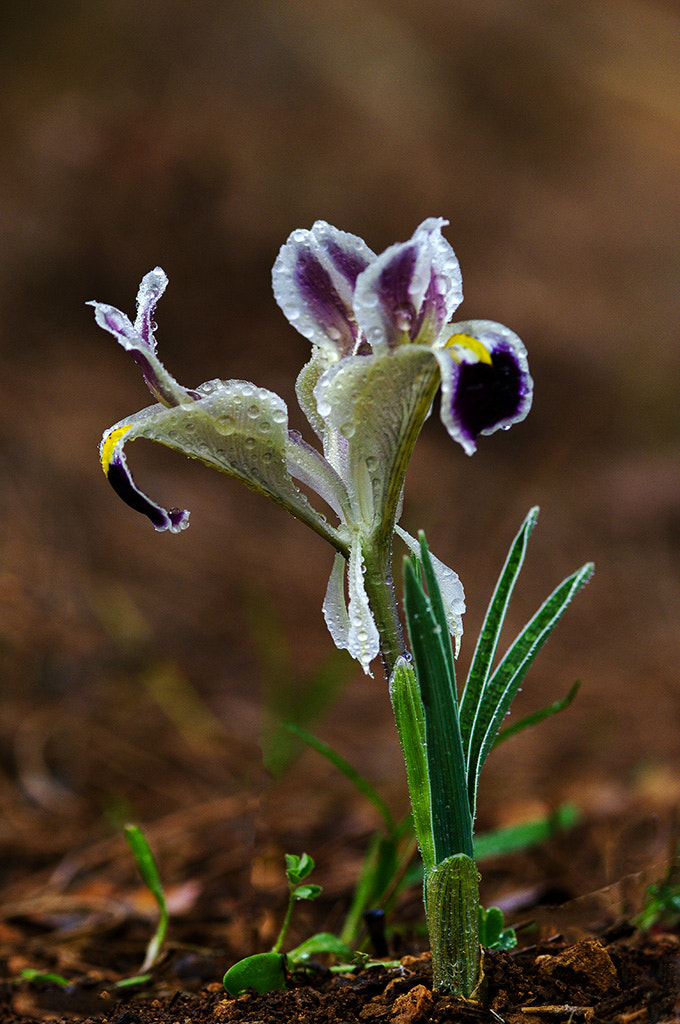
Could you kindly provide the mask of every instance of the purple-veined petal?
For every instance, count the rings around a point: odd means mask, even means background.
[[[156,344],[154,335],[155,325],[153,319],[157,302],[167,286],[167,277],[160,267],[143,277],[137,296],[137,316],[134,326],[123,312],[112,306],[95,301],[86,303],[94,307],[96,323],[113,335],[125,350],[130,352],[141,370],[148,388],[154,397],[164,405],[173,406],[192,401],[196,398],[195,392],[183,388],[166,369],[156,354]]]
[[[340,231],[323,221],[317,221],[310,230],[300,229],[293,232],[280,251],[273,268],[272,275],[274,294],[277,302],[292,325],[315,345],[327,350],[334,359],[352,353],[361,340],[353,309],[353,295],[357,277],[376,256],[359,237]]]
[[[506,429],[525,418],[532,406],[533,382],[529,372],[526,349],[516,334],[505,326],[491,321],[477,320],[448,325],[446,346],[435,352],[442,376],[441,417],[451,437],[460,443],[468,455],[475,453],[477,436],[489,434],[500,428]]]
[[[244,381],[210,381],[197,390],[198,399],[186,405],[169,407],[156,404],[117,424],[105,434],[100,450],[103,468],[113,484],[119,482],[121,449],[124,443],[141,437],[156,441],[239,479],[283,506],[341,551],[348,551],[347,540],[310,503],[294,482],[287,464],[296,450],[289,439],[287,410],[284,401],[273,393]],[[129,484],[117,487],[118,492],[132,507],[149,515],[157,529],[173,529],[153,511],[158,506],[139,491],[126,473]],[[327,498],[338,500],[331,487],[332,473],[324,476],[316,470]],[[296,466],[311,479],[313,471],[312,460],[298,458]]]
[[[462,300],[462,279],[459,264],[451,247],[440,232],[448,222],[440,218],[430,218],[421,224],[408,242],[395,244],[383,252],[361,275],[357,281],[354,299],[354,308],[358,322],[369,344],[377,352],[409,343],[436,346],[440,332]]]
[[[440,589],[446,617],[450,632],[454,639],[455,654],[456,658],[459,653],[463,629],[462,617],[466,610],[464,590],[461,581],[456,573],[430,552],[430,557],[435,575]],[[421,553],[419,541],[397,525],[394,530],[413,554],[420,558]]]
[[[318,410],[325,420],[330,431],[345,442],[341,463],[336,468],[346,484],[352,506],[353,520],[368,537],[377,531],[389,538],[398,510],[406,468],[423,422],[428,414],[440,380],[437,363],[431,350],[422,346],[406,346],[380,355],[351,357],[333,365],[320,379],[315,389]]]

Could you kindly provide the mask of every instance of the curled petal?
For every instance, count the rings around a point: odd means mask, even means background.
[[[380,648],[379,634],[370,607],[363,580],[364,566],[359,543],[355,542],[350,549],[349,562],[341,555],[336,555],[323,606],[323,614],[332,637],[337,647],[348,650],[351,656],[360,662],[366,675],[371,675],[370,662],[378,655]],[[347,577],[349,596],[348,606],[345,597],[345,573]]]
[[[407,346],[380,355],[349,357],[332,366],[320,379],[315,389],[318,409],[337,438],[345,442],[342,451],[337,447],[343,463],[335,467],[347,484],[355,522],[361,522],[362,532],[371,535],[378,531],[386,537],[390,536],[399,505],[406,468],[421,427],[428,414],[440,380],[437,363],[430,349],[420,346]]]
[[[440,589],[449,630],[454,639],[456,657],[458,656],[463,630],[462,617],[466,610],[464,588],[456,572],[448,567],[440,560],[430,553],[430,559]],[[395,531],[409,549],[420,559],[421,551],[419,542],[400,527],[396,526]]]
[[[451,437],[460,443],[468,455],[475,452],[477,436],[489,434],[500,428],[506,429],[525,418],[532,406],[533,382],[529,372],[526,349],[516,334],[502,324],[480,320],[451,324],[447,329],[449,336],[444,347],[435,352],[442,376],[441,417]]]
[[[361,328],[375,352],[409,343],[433,346],[437,344],[440,332],[462,300],[462,279],[459,264],[452,249],[441,233],[441,228],[448,222],[440,218],[430,218],[422,223],[408,242],[393,245],[383,252],[357,280],[354,302],[355,312]]]
[[[295,230],[280,251],[273,268],[272,277],[275,298],[291,324],[305,337],[337,359],[352,352],[360,343],[359,330],[353,313],[353,294],[357,277],[375,257],[363,240],[351,234],[340,231],[323,221],[317,221],[310,230]]]
[[[95,318],[98,325],[113,335],[122,347],[130,352],[142,371],[146,383],[153,396],[166,406],[174,406],[195,400],[195,393],[184,388],[170,375],[156,355],[155,326],[153,319],[156,304],[167,286],[167,277],[160,267],[143,277],[137,296],[137,314],[134,326],[127,316],[115,307],[95,301],[87,303],[95,308]]]
[[[175,534],[189,526],[189,512],[175,508],[167,509],[159,505],[142,492],[136,485],[129,471],[124,452],[124,444],[129,439],[132,423],[114,426],[104,435],[100,448],[101,464],[108,481],[122,500],[135,510],[147,516],[157,531],[169,530]]]
[[[305,480],[312,482],[319,478],[319,485],[331,501],[340,501],[341,493],[333,493],[334,479],[332,473],[324,476],[307,453],[296,457],[296,447],[289,439],[287,410],[284,402],[277,395],[243,381],[212,381],[201,386],[197,391],[198,399],[186,405],[170,407],[153,406],[119,423],[105,435],[100,450],[104,470],[114,486],[119,476],[118,444],[141,437],[156,441],[240,479],[251,488],[267,495],[302,520],[341,551],[347,550],[346,541],[309,502],[295,484],[288,466],[290,460]],[[157,523],[150,512],[157,507],[142,495],[126,474],[131,486],[117,487],[118,492],[132,507],[149,515],[157,529],[173,529],[160,517]]]

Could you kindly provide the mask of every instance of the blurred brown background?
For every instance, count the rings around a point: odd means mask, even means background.
[[[2,781],[6,844],[27,849],[31,823],[50,815],[105,834],[112,806],[147,818],[259,779],[263,649],[257,609],[277,615],[304,672],[322,663],[332,645],[320,614],[332,553],[299,524],[231,480],[156,447],[132,446],[128,456],[141,486],[160,500],[192,509],[191,528],[178,537],[159,534],[115,498],[99,470],[96,448],[103,428],[150,402],[138,372],[114,341],[95,327],[86,299],[104,300],[132,313],[139,278],[159,263],[171,279],[157,315],[160,352],[171,371],[189,387],[216,376],[251,379],[291,401],[295,426],[305,427],[294,399],[294,378],[307,356],[307,344],[286,322],[271,296],[270,266],[290,231],[321,218],[364,237],[375,251],[407,237],[424,217],[442,215],[463,270],[465,300],[460,316],[499,319],[525,339],[536,384],[535,406],[526,423],[482,441],[473,460],[450,442],[436,415],[428,422],[410,470],[403,521],[411,531],[425,527],[433,550],[459,571],[469,602],[461,674],[507,546],[531,504],[543,507],[510,617],[515,630],[564,575],[591,558],[598,570],[540,656],[518,701],[523,712],[562,695],[577,677],[584,684],[568,714],[506,746],[491,760],[480,806],[487,826],[566,796],[605,809],[680,791],[680,404],[679,318],[680,12],[671,0],[250,0],[65,0],[50,4],[25,0],[0,7],[2,134],[0,153],[0,611],[3,723]],[[404,786],[385,682],[351,670],[347,689],[318,731],[367,774],[394,805],[404,807]],[[331,770],[307,755],[289,797],[292,817],[308,786],[343,787]],[[172,723],[172,694],[181,683],[184,721]]]

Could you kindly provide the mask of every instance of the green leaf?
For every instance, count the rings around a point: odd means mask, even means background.
[[[286,876],[289,884],[294,886],[305,879],[313,870],[315,866],[314,859],[304,851],[301,856],[285,853],[286,869]]]
[[[503,742],[527,728],[531,727],[568,708],[576,696],[580,688],[580,681],[576,681],[570,689],[564,698],[560,699],[545,707],[529,714],[501,730],[497,735],[492,745],[492,750]]]
[[[295,900],[316,900],[323,890],[321,886],[314,884],[306,884],[304,885],[299,885],[294,888],[292,894]]]
[[[593,570],[592,563],[588,563],[560,584],[521,632],[485,686],[478,703],[477,713],[469,739],[468,781],[471,806],[474,810],[479,773],[504,718],[534,658],[545,642],[573,597],[591,577]]]
[[[138,826],[129,823],[124,829],[124,833],[133,854],[134,858],[143,880],[153,895],[159,908],[159,921],[156,931],[148,944],[144,961],[141,968],[141,973],[147,971],[155,962],[160,952],[167,930],[169,922],[169,913],[162,884],[156,863],[151,850],[144,834]]]
[[[474,842],[475,859],[478,863],[491,857],[501,856],[528,849],[545,841],[558,832],[573,828],[580,819],[579,811],[573,805],[566,803],[557,808],[553,814],[476,836]]]
[[[459,724],[455,679],[451,672],[452,661],[448,628],[443,629],[427,593],[410,560],[406,558],[404,562],[404,604],[412,652],[424,711],[428,775],[431,795],[431,812],[435,863],[440,862],[455,854],[462,853],[472,857],[472,819],[468,802],[465,763]],[[424,567],[429,563],[429,554],[423,533],[420,537],[422,562]],[[430,566],[429,570],[424,568],[426,576],[432,580],[434,592],[439,591]]]
[[[61,975],[53,972],[42,971],[34,968],[24,968],[13,981],[16,982],[42,983],[53,984],[61,988],[67,988],[71,987],[73,983]]]
[[[294,965],[307,961],[311,956],[322,954],[333,955],[344,963],[351,963],[354,958],[354,953],[348,945],[336,936],[330,933],[316,933],[287,954],[288,963]]]
[[[479,937],[479,876],[474,860],[462,854],[456,854],[439,863],[425,879],[427,919],[432,951],[433,985],[434,989],[449,988],[454,994],[473,998],[481,979],[481,953]]]
[[[404,658],[399,658],[390,679],[390,695],[407,774],[407,778],[415,831],[425,870],[430,870],[434,865],[434,841],[432,832],[431,799],[427,763],[424,710],[414,669]]]
[[[261,994],[286,988],[286,979],[285,970],[286,956],[279,953],[269,952],[254,955],[246,958],[233,965],[224,975],[223,984],[227,992],[234,997],[251,989]]]
[[[468,766],[470,762],[470,750],[471,736],[492,667],[509,603],[525,557],[529,536],[537,520],[539,509],[535,507],[530,510],[512,544],[488,608],[479,637],[461,700],[460,715],[461,734]],[[474,798],[470,807],[474,812]]]
[[[485,948],[501,950],[509,950],[515,948],[517,941],[516,932],[511,928],[505,928],[503,912],[497,907],[492,907],[485,910],[480,904],[479,911],[479,942]]]

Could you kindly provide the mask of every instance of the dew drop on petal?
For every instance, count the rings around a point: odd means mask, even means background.
[[[407,331],[411,328],[413,320],[413,311],[409,305],[404,304],[396,307],[393,314],[395,326],[402,331]]]
[[[276,409],[272,416],[274,423],[278,424],[282,424],[286,422],[287,418],[286,412],[282,409]]]
[[[257,404],[253,404],[248,407],[247,413],[249,417],[253,419],[257,419],[260,412],[260,408]]]

